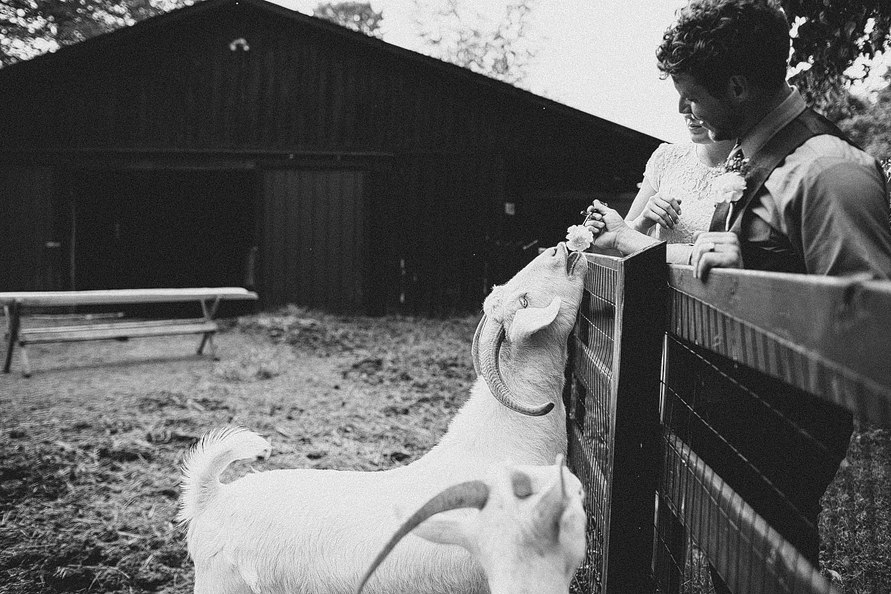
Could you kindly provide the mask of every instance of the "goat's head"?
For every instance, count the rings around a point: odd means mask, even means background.
[[[562,455],[558,455],[556,466],[493,466],[485,480],[470,481],[449,487],[429,500],[400,527],[368,569],[357,590],[358,594],[378,566],[402,538],[410,532],[434,543],[459,545],[473,554],[485,571],[493,593],[510,592],[567,592],[575,572],[584,560],[586,518],[583,506],[584,491],[579,480],[564,466]],[[478,508],[479,512],[467,514],[437,514],[462,508]]]
[[[581,300],[587,261],[581,253],[568,250],[564,242],[557,246],[545,250],[504,285],[496,286],[484,302],[484,313],[473,338],[472,355],[477,375],[483,377],[492,393],[505,406],[520,413],[536,416],[547,414],[555,407],[552,402],[531,406],[522,403],[508,388],[502,376],[499,357],[504,340],[519,344],[532,341],[535,336],[544,347],[562,348],[573,326]]]

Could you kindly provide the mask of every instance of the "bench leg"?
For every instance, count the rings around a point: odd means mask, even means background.
[[[209,332],[204,334],[198,349],[198,354],[202,354],[205,344],[208,346],[208,349],[211,356],[212,360],[219,360],[216,349],[215,344],[213,340],[213,333]]]
[[[10,371],[13,351],[18,338],[20,323],[20,304],[14,301],[10,304],[4,306],[4,311],[7,327],[7,347],[3,372],[8,374]]]
[[[20,344],[20,357],[22,365],[22,372],[24,377],[30,377],[32,372],[26,348],[24,344]]]
[[[209,348],[212,360],[219,360],[213,339],[213,332],[208,332],[203,334],[197,350],[197,354],[202,354],[206,344]],[[206,300],[201,300],[201,305],[205,320],[209,322],[212,321],[220,303],[220,299],[218,296],[209,307]]]

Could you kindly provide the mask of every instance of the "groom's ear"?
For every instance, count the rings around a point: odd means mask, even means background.
[[[753,98],[753,88],[745,75],[732,75],[728,81],[725,90],[726,97],[733,103],[738,104],[744,103]]]

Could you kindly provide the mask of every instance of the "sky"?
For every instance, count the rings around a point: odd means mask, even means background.
[[[656,63],[655,52],[666,29],[672,24],[676,10],[686,4],[686,0],[534,0],[530,18],[530,34],[536,41],[537,55],[522,86],[531,91],[575,108],[670,142],[682,142],[690,140],[682,118],[678,112],[678,96],[670,80],[661,80]],[[381,27],[384,41],[412,50],[425,53],[413,19],[417,13],[417,4],[426,5],[437,0],[370,0],[373,10],[384,12]],[[469,18],[478,14],[491,23],[499,22],[509,0],[457,0]],[[891,55],[877,57],[867,81],[852,87],[853,92],[865,95],[884,85],[881,74],[891,63]],[[270,0],[288,8],[310,14],[321,0]]]
[[[530,17],[530,32],[538,39],[536,59],[523,86],[533,92],[589,113],[670,142],[683,142],[689,138],[677,109],[677,94],[670,80],[661,80],[654,55],[665,30],[672,22],[675,10],[684,4],[685,0],[537,0]],[[420,52],[422,46],[412,19],[415,9],[414,0],[371,0],[372,9],[383,12],[382,28],[384,41]],[[462,4],[497,23],[507,2],[492,0],[462,0]],[[320,0],[273,0],[288,8],[310,14]]]

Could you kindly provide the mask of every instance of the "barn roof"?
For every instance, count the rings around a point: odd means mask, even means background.
[[[383,52],[426,69],[440,72],[445,76],[458,77],[475,84],[562,116],[580,120],[614,135],[623,136],[631,141],[640,140],[651,143],[654,137],[552,100],[471,70],[397,46],[326,20],[304,14],[264,0],[204,0],[191,6],[181,8],[93,38],[0,69],[0,81],[7,76],[39,76],[42,70],[56,67],[65,63],[89,60],[91,56],[120,49],[150,37],[157,31],[164,31],[173,26],[188,27],[191,20],[233,5],[249,6],[280,18],[292,20],[361,46],[368,52]]]

